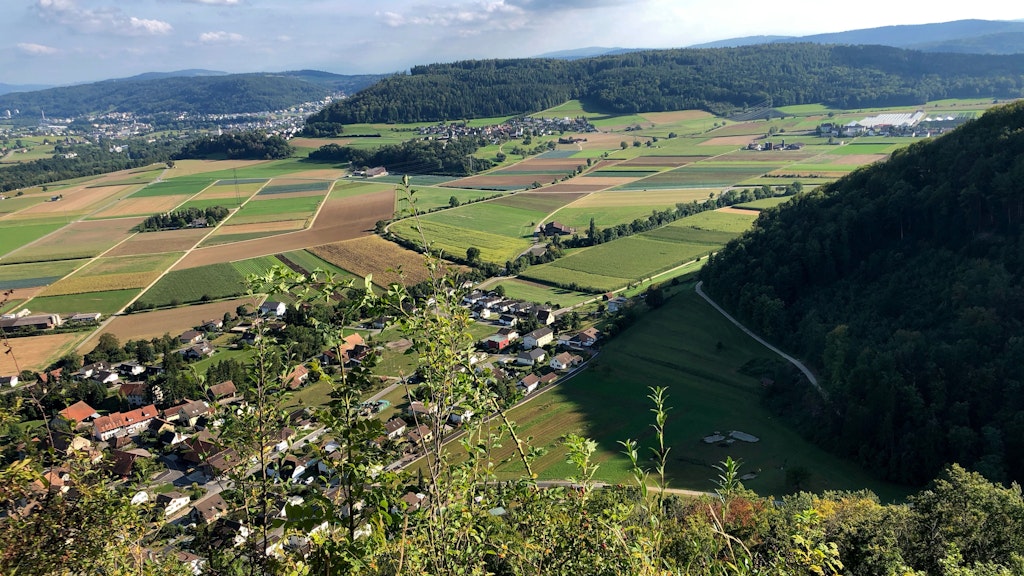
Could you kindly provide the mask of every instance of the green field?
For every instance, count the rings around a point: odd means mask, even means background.
[[[330,181],[310,181],[306,183],[285,184],[277,185],[269,185],[265,186],[258,192],[257,196],[294,193],[296,192],[319,191],[327,192],[333,183]]]
[[[757,210],[761,210],[777,206],[786,203],[794,197],[792,196],[781,196],[779,197],[775,197],[765,198],[753,201],[735,205],[736,208],[750,209]]]
[[[284,264],[275,256],[264,256],[232,262],[231,265],[243,278],[250,274],[259,275],[264,275],[266,271],[275,266],[279,266]]]
[[[493,196],[499,192],[470,189],[446,188],[427,186],[412,187],[414,192],[412,197],[416,210],[423,214],[437,208],[450,206],[450,200],[453,196],[462,204],[479,200]],[[396,192],[396,215],[403,215],[411,213],[409,200],[405,192],[399,188]]]
[[[423,218],[418,220],[410,218],[395,223],[390,227],[391,231],[400,236],[420,243],[420,231],[435,249],[439,249],[447,253],[464,257],[468,247],[479,247],[481,260],[503,264],[508,260],[513,259],[533,244],[530,240],[523,238],[514,238],[437,222]],[[418,226],[421,231],[415,230]]]
[[[566,193],[531,193],[525,192],[506,196],[490,201],[491,204],[526,210],[546,215],[579,198],[580,194]]]
[[[473,230],[513,238],[523,238],[532,236],[535,226],[547,215],[546,211],[526,209],[503,205],[493,201],[472,204],[423,216],[420,220],[426,223],[435,223],[459,229]]]
[[[25,288],[50,284],[61,278],[87,262],[84,258],[80,260],[68,260],[19,264],[0,265],[0,290],[16,288]]]
[[[661,172],[640,180],[616,187],[615,190],[662,189],[669,188],[702,188],[723,187],[736,184],[753,177],[759,176],[782,165],[765,165],[765,163],[718,163],[706,161],[688,165],[672,170]]]
[[[737,235],[749,229],[757,215],[753,213],[748,215],[733,212],[705,211],[676,221],[668,225],[668,227],[690,227],[705,230],[728,232]]]
[[[9,222],[5,221],[0,225],[0,257],[63,227],[67,223],[61,222],[32,223],[28,220],[24,224],[14,221]]]
[[[209,300],[244,294],[246,290],[243,277],[231,264],[222,263],[170,272],[164,276],[140,298],[140,302],[160,306],[202,301],[205,295]]]
[[[323,198],[322,196],[303,196],[305,197],[263,199],[250,201],[246,204],[228,220],[228,224],[237,224],[271,222],[275,221],[305,219],[311,216],[316,210]]]
[[[213,183],[214,179],[210,178],[204,178],[200,179],[185,177],[180,177],[169,180],[150,184],[130,196],[130,197],[135,198],[178,195],[183,194],[195,194],[201,191],[208,186]]]
[[[0,216],[16,212],[43,202],[48,198],[38,195],[31,196],[11,197],[9,196],[0,202]],[[3,193],[6,195],[11,193]]]
[[[33,312],[43,312],[63,314],[99,312],[106,316],[118,312],[139,293],[141,289],[122,289],[69,295],[51,296],[42,296],[34,298],[30,301],[29,305]]]
[[[190,208],[204,210],[211,207],[218,206],[229,208],[233,208],[237,206],[236,200],[232,198],[221,198],[219,199],[198,199],[190,200],[177,207],[175,210],[184,210]],[[241,200],[242,201],[246,200],[244,196]]]
[[[589,294],[538,284],[517,279],[503,280],[490,288],[494,289],[497,285],[503,287],[506,297],[514,299],[543,304],[548,303],[562,307],[572,306],[593,297]]]
[[[811,471],[809,491],[871,489],[886,501],[904,496],[907,491],[878,481],[857,467],[809,443],[761,406],[759,379],[741,374],[738,370],[750,361],[773,361],[777,358],[723,318],[692,292],[685,289],[660,309],[604,345],[600,356],[589,369],[509,413],[521,437],[533,437],[531,445],[544,450],[533,466],[542,478],[563,479],[573,475],[560,440],[568,433],[577,433],[598,441],[596,478],[613,483],[628,481],[627,462],[617,441],[633,438],[640,442],[643,452],[652,444],[649,386],[667,386],[669,416],[666,428],[666,443],[672,447],[667,470],[672,487],[709,491],[717,472],[711,467],[729,456],[743,461],[741,472],[757,473],[757,478],[743,482],[745,486],[765,496],[786,494],[785,468],[799,466]],[[761,438],[757,443],[736,442],[727,447],[702,443],[701,438],[716,431],[739,430]],[[500,478],[512,478],[521,471],[508,443],[494,454]]]

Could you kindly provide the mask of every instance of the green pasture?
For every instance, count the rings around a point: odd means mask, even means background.
[[[232,178],[228,179],[223,179],[217,181],[212,185],[216,187],[225,186],[259,185],[265,184],[268,180],[264,178]]]
[[[895,142],[891,139],[886,143],[878,143],[862,142],[858,139],[843,146],[835,147],[830,147],[826,149],[828,154],[842,155],[881,154],[889,154],[903,146],[899,140]]]
[[[55,148],[54,144],[43,144],[40,142],[32,142],[27,138],[21,138],[24,144],[32,144],[26,147],[28,152],[20,153],[12,153],[0,158],[0,164],[15,164],[33,161],[33,160],[48,159],[53,157]]]
[[[425,186],[440,185],[459,179],[455,177],[439,175],[417,175],[409,175],[410,186],[414,187],[419,186]],[[377,177],[373,179],[376,182],[380,182],[396,184],[400,184],[405,176],[401,174],[391,174],[387,176]]]
[[[198,199],[190,200],[178,206],[175,210],[183,210],[193,208],[203,210],[213,207],[219,206],[231,209],[239,205],[234,198],[216,198],[214,199]],[[240,200],[244,202],[245,198],[244,197]]]
[[[521,437],[533,437],[532,445],[544,453],[532,464],[542,479],[565,479],[573,474],[560,438],[574,432],[598,441],[596,478],[610,483],[629,482],[628,465],[618,441],[636,438],[644,452],[653,445],[651,404],[647,397],[650,386],[666,386],[670,410],[666,428],[666,440],[671,449],[667,471],[671,487],[708,491],[714,489],[715,465],[729,456],[743,462],[741,472],[758,474],[743,485],[763,495],[782,495],[789,491],[785,481],[785,468],[799,466],[811,471],[810,491],[873,489],[884,501],[904,497],[907,490],[876,480],[854,465],[834,456],[807,441],[761,405],[759,378],[739,372],[747,364],[777,362],[777,357],[736,328],[688,289],[671,298],[656,314],[650,314],[603,346],[601,355],[584,372],[509,413]],[[739,430],[759,437],[759,443],[736,442],[726,447],[701,442],[704,435]],[[499,477],[512,477],[520,472],[509,443],[495,453]]]
[[[194,194],[198,193],[215,182],[213,178],[204,178],[200,179],[189,177],[178,177],[170,180],[152,183],[131,195],[130,197],[135,198],[162,196],[168,196],[186,194]]]
[[[125,274],[139,272],[146,272],[163,271],[172,265],[182,256],[183,252],[177,253],[166,253],[107,257],[95,259],[76,273],[75,277],[89,277],[116,274]]]
[[[749,215],[731,212],[705,211],[680,219],[666,226],[669,227],[690,227],[704,230],[728,232],[738,235],[750,228],[757,215],[753,213]]]
[[[610,291],[624,286],[628,283],[638,281],[713,251],[716,245],[669,241],[647,237],[641,234],[609,242],[579,251],[549,263],[531,267],[519,276],[549,283],[567,284],[573,282],[598,292]],[[601,279],[591,277],[596,276],[606,279],[599,283],[590,283]]]
[[[412,199],[416,209],[421,213],[428,212],[434,209],[449,206],[450,198],[455,197],[462,204],[479,200],[500,194],[500,192],[471,189],[447,188],[428,186],[413,187]],[[403,215],[411,213],[409,199],[404,191],[400,187],[396,191],[396,214]]]
[[[540,213],[546,215],[564,206],[569,202],[576,200],[578,196],[553,193],[532,193],[525,192],[512,195],[508,195],[488,202],[491,204]]]
[[[106,316],[116,313],[126,306],[141,290],[137,289],[123,289],[68,295],[35,297],[30,301],[30,306],[34,312],[43,312],[63,314],[99,312]]]
[[[161,306],[203,301],[204,299],[216,299],[244,294],[246,290],[243,276],[229,262],[210,265],[170,272],[165,275],[140,298],[140,302]]]
[[[667,203],[656,205],[638,203],[638,205],[631,206],[595,207],[566,207],[555,213],[551,218],[571,227],[575,227],[580,235],[585,235],[591,218],[593,218],[596,227],[600,229],[613,227],[619,224],[627,224],[637,219],[644,219],[651,215],[651,211],[674,208],[676,203]]]
[[[794,105],[775,108],[786,115],[802,116],[821,115],[826,115],[830,112],[836,113],[841,111],[833,109],[823,104],[805,104],[801,105]]]
[[[87,262],[86,258],[78,260],[66,260],[17,264],[0,265],[0,290],[16,288],[25,288],[50,284],[68,274]]]
[[[0,256],[9,253],[41,238],[65,226],[66,222],[59,222],[46,221],[36,223],[32,221],[19,222],[15,221],[3,221],[0,225]]]
[[[263,199],[255,199],[248,202],[228,220],[228,224],[238,224],[268,222],[287,220],[297,220],[310,217],[316,210],[323,198],[322,196],[306,196],[302,197]]]
[[[506,297],[514,299],[543,304],[549,303],[563,308],[577,304],[594,296],[586,293],[573,291],[561,288],[538,284],[518,279],[504,280],[492,287],[501,286],[504,290]]]
[[[442,250],[447,253],[464,257],[469,246],[479,248],[481,260],[502,264],[518,255],[532,245],[532,241],[521,237],[510,237],[423,218],[418,220],[410,218],[395,222],[389,229],[397,235],[415,242],[420,242],[421,233],[414,228],[419,228],[433,248]]]
[[[686,226],[665,226],[642,234],[643,237],[654,240],[686,244],[707,246],[709,251],[722,247],[729,241],[737,236],[735,233],[715,230],[708,230]],[[751,214],[756,215],[752,210]]]
[[[252,359],[256,352],[256,348],[248,347],[237,349],[228,348],[221,346],[217,346],[213,355],[202,359],[190,364],[190,368],[194,369],[197,373],[204,376],[209,368],[213,365],[226,360],[231,359],[245,363],[247,363]]]
[[[268,179],[293,173],[317,168],[322,165],[297,158],[289,158],[281,160],[275,160],[243,167],[205,172],[200,175],[213,180],[256,179]]]
[[[395,188],[394,184],[383,182],[377,178],[372,181],[363,181],[357,180],[353,181],[343,180],[336,180],[328,196],[329,199],[337,199],[353,197],[371,193],[378,192]]]
[[[521,238],[532,236],[535,226],[546,216],[548,212],[506,206],[493,202],[481,202],[426,215],[419,218],[424,222],[435,222],[440,224],[514,238]]]
[[[7,313],[19,307],[25,300],[19,299],[9,299],[4,301],[0,301],[0,314]]]

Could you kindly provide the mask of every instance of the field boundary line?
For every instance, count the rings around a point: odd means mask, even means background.
[[[707,295],[702,288],[703,281],[698,281],[695,286],[695,292],[728,320],[746,334],[770,350],[786,360],[802,372],[823,399],[828,400],[828,395],[825,390],[821,387],[817,379],[811,371],[800,361],[771,344],[742,324]]]

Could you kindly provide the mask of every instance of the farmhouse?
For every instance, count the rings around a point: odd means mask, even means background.
[[[65,319],[65,322],[72,323],[81,323],[98,322],[103,315],[97,311],[92,313],[76,313],[71,315]]]
[[[22,328],[30,328],[40,330],[48,330],[62,325],[63,322],[61,316],[56,314],[40,314],[9,318],[4,318],[0,319],[0,329],[7,329],[16,330]]]
[[[573,235],[577,230],[573,227],[568,226],[557,221],[553,221],[544,224],[540,230],[540,235],[548,236],[561,235]]]
[[[150,421],[157,416],[158,412],[153,404],[124,413],[116,412],[106,416],[99,417],[93,422],[95,439],[102,441],[106,441],[112,438],[136,434],[144,428],[149,425]]]

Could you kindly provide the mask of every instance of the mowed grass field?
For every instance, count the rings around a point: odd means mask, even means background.
[[[66,225],[66,221],[55,222],[51,220],[33,221],[13,221],[1,220],[0,225],[0,256],[11,252],[58,230]],[[0,262],[6,260],[0,257]]]
[[[99,312],[106,316],[113,314],[119,311],[140,292],[140,289],[122,289],[63,295],[45,296],[37,296],[28,303],[33,312],[43,312],[65,314]]]
[[[763,495],[786,494],[785,469],[800,466],[811,472],[808,488],[815,492],[831,489],[872,489],[884,499],[900,498],[905,491],[873,479],[865,471],[812,445],[761,406],[759,379],[739,373],[740,368],[752,361],[775,361],[774,355],[723,318],[688,288],[603,346],[601,354],[587,370],[509,413],[522,437],[533,436],[532,446],[547,450],[533,465],[542,479],[565,479],[574,474],[561,443],[564,435],[575,432],[598,441],[596,478],[611,483],[629,482],[628,463],[618,442],[627,439],[638,439],[645,454],[653,444],[648,386],[666,386],[670,409],[665,438],[671,449],[667,470],[671,487],[710,491],[717,473],[712,467],[729,456],[743,461],[741,472],[758,474],[743,484]],[[761,438],[757,443],[736,442],[728,447],[702,443],[702,438],[717,431],[739,430]],[[494,453],[499,477],[510,478],[521,472],[510,442]]]
[[[543,304],[548,303],[562,307],[568,307],[590,299],[593,295],[535,283],[519,279],[509,279],[493,285],[490,289],[500,286],[504,289],[506,297],[514,299]]]
[[[159,196],[190,195],[198,193],[212,184],[215,180],[211,178],[199,178],[180,177],[178,178],[152,183],[131,195],[135,198]]]
[[[168,272],[151,288],[142,295],[139,302],[159,307],[201,301],[205,299],[217,299],[245,294],[244,277],[231,263],[221,263]]]
[[[323,195],[284,198],[254,199],[248,202],[231,217],[226,223],[230,225],[246,224],[305,219],[311,217],[323,199]]]
[[[717,189],[693,189],[633,191],[627,192],[600,192],[594,193],[559,210],[551,218],[583,231],[589,226],[589,222],[592,217],[598,228],[612,227],[618,224],[631,222],[638,218],[646,218],[654,210],[674,209],[677,203],[687,203],[706,200],[709,193],[717,192]]]
[[[20,262],[64,260],[88,257],[94,257],[98,255],[134,234],[131,229],[142,221],[142,218],[125,218],[113,220],[87,221],[74,222],[61,228],[56,232],[37,242],[7,255],[3,261],[12,263]]]
[[[522,237],[510,237],[433,221],[424,218],[418,220],[410,218],[402,220],[391,225],[390,230],[401,237],[417,242],[421,241],[421,232],[433,248],[464,257],[469,246],[480,249],[480,258],[485,261],[503,264],[508,260],[513,259],[532,245],[532,241]]]
[[[706,211],[677,221],[657,229],[579,250],[550,263],[530,267],[519,276],[524,278],[550,284],[565,286],[574,284],[595,294],[617,289],[660,273],[714,251],[748,228],[756,217],[756,213],[744,214]]]
[[[89,261],[85,259],[69,260],[0,265],[0,290],[35,287],[51,284]]]
[[[425,213],[437,208],[450,206],[450,200],[453,196],[462,204],[472,202],[491,197],[502,192],[478,190],[473,189],[443,188],[431,186],[413,187],[412,202],[411,204],[406,193],[400,188],[396,189],[396,216],[411,214],[412,208],[421,213]]]
[[[546,215],[546,211],[511,206],[500,202],[506,198],[495,201],[482,202],[421,216],[420,221],[445,225],[457,228],[485,232],[511,238],[522,238],[532,236],[534,229]]]

